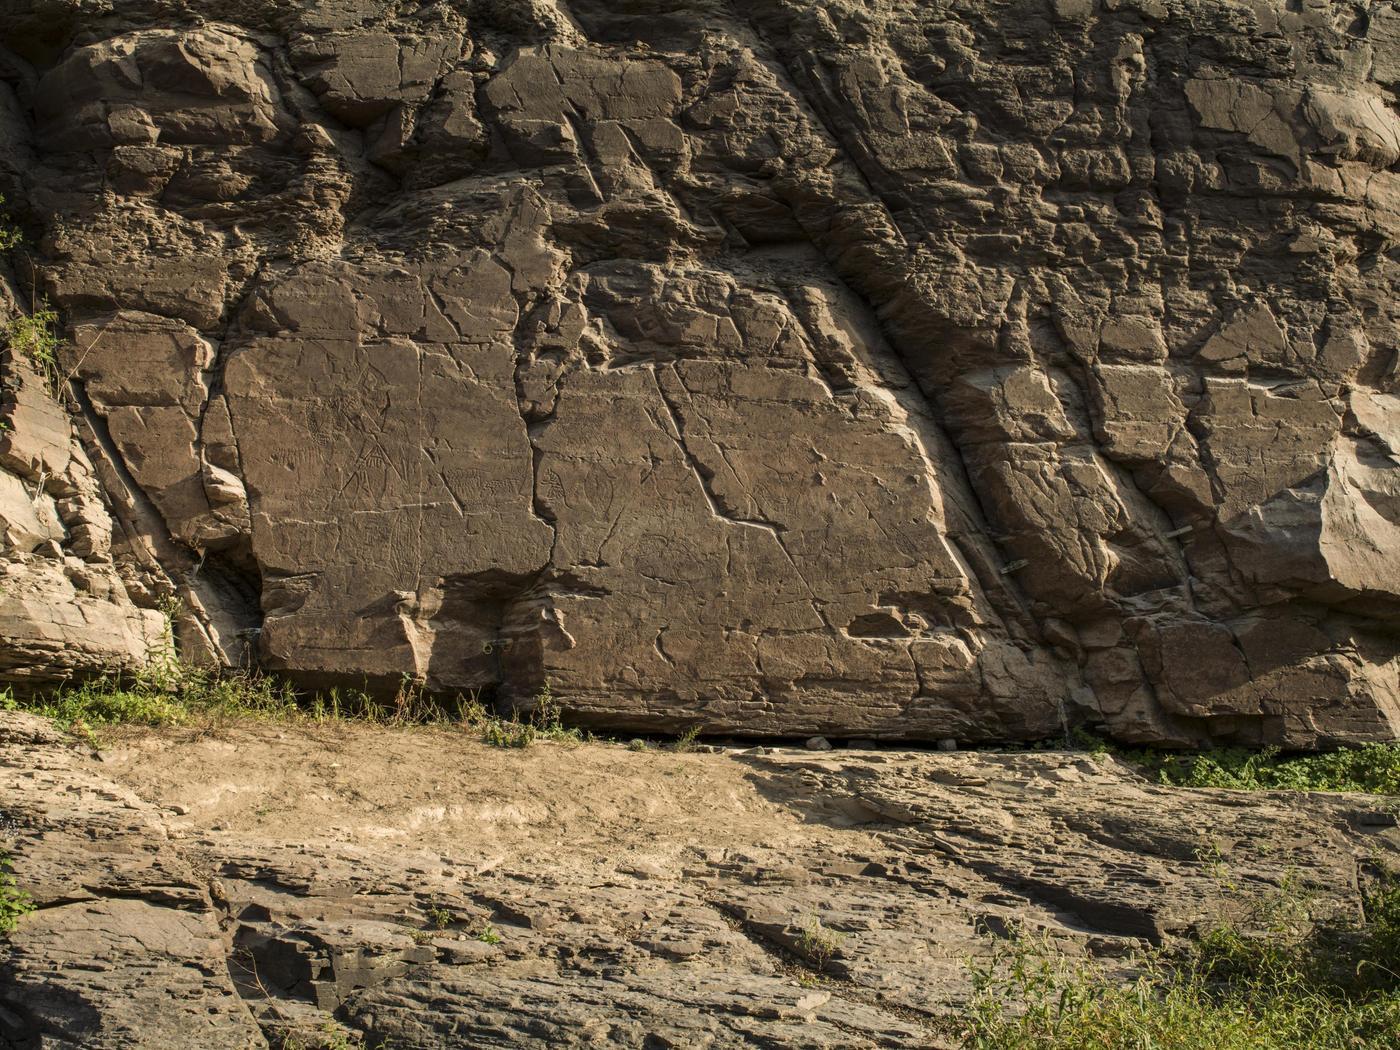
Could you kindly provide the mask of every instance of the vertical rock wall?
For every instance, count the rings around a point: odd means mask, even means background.
[[[1390,1],[1341,5],[1143,0],[620,2],[147,2],[45,1],[0,15],[4,187],[31,236],[35,282],[65,317],[75,425],[125,541],[116,558],[138,592],[157,577],[186,598],[185,640],[206,658],[276,668],[308,684],[422,682],[526,704],[546,681],[574,715],[617,727],[991,739],[1042,737],[1080,720],[1132,740],[1186,743],[1214,738],[1299,745],[1394,737],[1400,728],[1400,494],[1396,287],[1400,282],[1400,10]],[[14,564],[37,550],[20,522]],[[22,653],[6,661],[44,675],[45,661]]]

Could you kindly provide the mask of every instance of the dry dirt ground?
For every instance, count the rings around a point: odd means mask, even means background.
[[[1118,761],[1069,752],[998,753],[738,748],[682,754],[599,743],[491,749],[466,732],[343,725],[123,732],[97,758],[31,716],[0,712],[0,842],[37,905],[0,957],[0,1046],[310,1047],[339,1037],[392,1047],[607,1046],[925,1047],[956,1044],[953,1016],[969,995],[968,958],[984,955],[1018,923],[1112,963],[1139,946],[1177,938],[1291,879],[1341,910],[1357,908],[1359,887],[1375,864],[1400,861],[1400,832],[1381,800],[1357,796],[1190,791],[1150,785]]]

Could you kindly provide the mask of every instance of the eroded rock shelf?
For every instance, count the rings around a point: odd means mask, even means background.
[[[1020,931],[1110,968],[1155,945],[1172,946],[1283,891],[1306,895],[1311,915],[1357,916],[1371,882],[1400,855],[1400,833],[1389,801],[1363,796],[1194,790],[1153,786],[1120,761],[1073,752],[951,753],[847,749],[823,753],[765,747],[682,754],[599,744],[496,750],[459,731],[338,725],[123,732],[97,761],[35,716],[0,712],[0,825],[16,871],[37,905],[0,952],[0,1046],[100,1049],[334,1046],[336,1032],[362,1047],[658,1047],[953,1048],[972,985],[970,967]],[[815,921],[832,934],[832,957],[815,956],[803,936]]]

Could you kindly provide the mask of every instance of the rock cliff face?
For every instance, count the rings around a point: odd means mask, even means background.
[[[182,596],[181,643],[204,659],[274,668],[309,684],[422,682],[527,705],[546,682],[573,715],[606,726],[978,739],[1043,737],[1079,720],[1132,740],[1324,743],[1400,733],[1400,305],[1400,4],[1276,0],[456,0],[407,4],[375,0],[29,0],[0,14],[0,183],[29,239],[8,277],[19,301],[46,295],[66,324],[61,359],[76,436],[16,363],[0,460],[11,579],[1,600],[14,674],[51,678],[84,661],[24,639],[96,634],[124,660],[148,645],[155,595]]]

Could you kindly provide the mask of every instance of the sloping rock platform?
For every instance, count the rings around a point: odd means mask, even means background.
[[[1112,964],[1138,945],[1169,942],[1292,880],[1326,906],[1354,914],[1373,863],[1400,864],[1400,832],[1381,800],[1361,796],[1264,794],[1154,787],[1117,762],[1069,752],[988,753],[767,749],[678,754],[593,744],[498,751],[452,730],[389,730],[340,725],[127,733],[98,761],[31,716],[0,712],[0,841],[39,907],[0,950],[0,1047],[11,1048],[252,1048],[324,1040],[329,1029],[398,1048],[614,1046],[933,1047],[953,1045],[945,1021],[969,995],[968,959],[987,954],[1015,921]],[[836,938],[824,969],[803,935],[816,922]]]
[[[420,683],[526,707],[547,683],[575,719],[613,728],[987,741],[1042,738],[1077,720],[1131,741],[1271,743],[1303,748],[1400,734],[1400,294],[1400,8],[1381,0],[1006,0],[37,0],[0,6],[0,190],[28,239],[0,275],[6,317],[48,298],[64,326],[57,402],[21,361],[7,364],[0,469],[6,584],[0,591],[0,676],[28,684],[137,662],[159,632],[156,604],[178,595],[181,645],[192,659],[281,670],[309,686]]]

